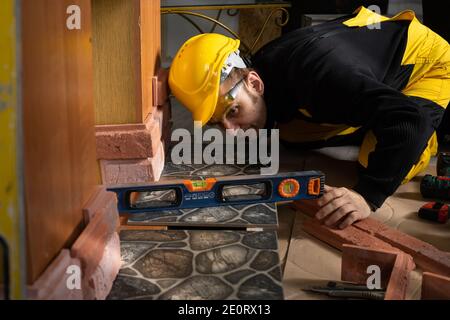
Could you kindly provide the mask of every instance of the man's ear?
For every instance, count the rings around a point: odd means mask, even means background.
[[[258,74],[254,71],[250,71],[247,76],[247,80],[246,81],[249,88],[254,90],[258,95],[263,96],[264,92],[264,84],[262,80]]]

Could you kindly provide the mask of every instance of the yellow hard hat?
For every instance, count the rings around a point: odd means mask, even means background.
[[[179,101],[192,113],[194,121],[200,121],[203,126],[210,120],[214,113],[219,95],[219,89],[221,77],[221,71],[230,54],[237,50],[240,44],[239,40],[230,38],[220,34],[209,33],[195,36],[186,41],[179,50],[172,63],[169,74],[169,85],[172,92]]]

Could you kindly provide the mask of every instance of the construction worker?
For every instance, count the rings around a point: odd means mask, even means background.
[[[419,22],[412,11],[405,11],[392,18],[381,16],[361,6],[353,15],[338,19],[316,26],[299,29],[286,34],[264,46],[252,58],[252,68],[238,55],[239,41],[217,34],[204,34],[191,38],[181,47],[172,64],[169,75],[169,84],[172,92],[184,106],[192,112],[194,120],[203,123],[219,123],[226,129],[279,128],[281,141],[293,146],[314,148],[359,143],[360,147],[358,162],[361,168],[356,185],[351,189],[326,186],[324,196],[317,201],[320,209],[315,216],[327,224],[344,228],[356,221],[366,218],[382,204],[403,183],[408,181],[426,168],[430,159],[437,151],[436,129],[450,100],[450,44]]]

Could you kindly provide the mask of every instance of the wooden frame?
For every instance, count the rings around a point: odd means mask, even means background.
[[[99,179],[96,166],[94,120],[91,31],[91,0],[24,0],[22,4],[22,57],[23,81],[22,86],[23,102],[25,202],[27,233],[27,281],[30,285],[41,275],[51,262],[65,248],[70,247],[84,227],[82,208],[94,191]],[[66,22],[69,17],[68,8],[73,5],[79,6],[81,17],[81,28],[73,30],[67,28]]]

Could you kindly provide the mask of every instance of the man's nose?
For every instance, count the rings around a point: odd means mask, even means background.
[[[240,126],[239,125],[225,119],[225,120],[222,121],[222,124],[225,129],[229,129],[236,130],[240,129]]]

